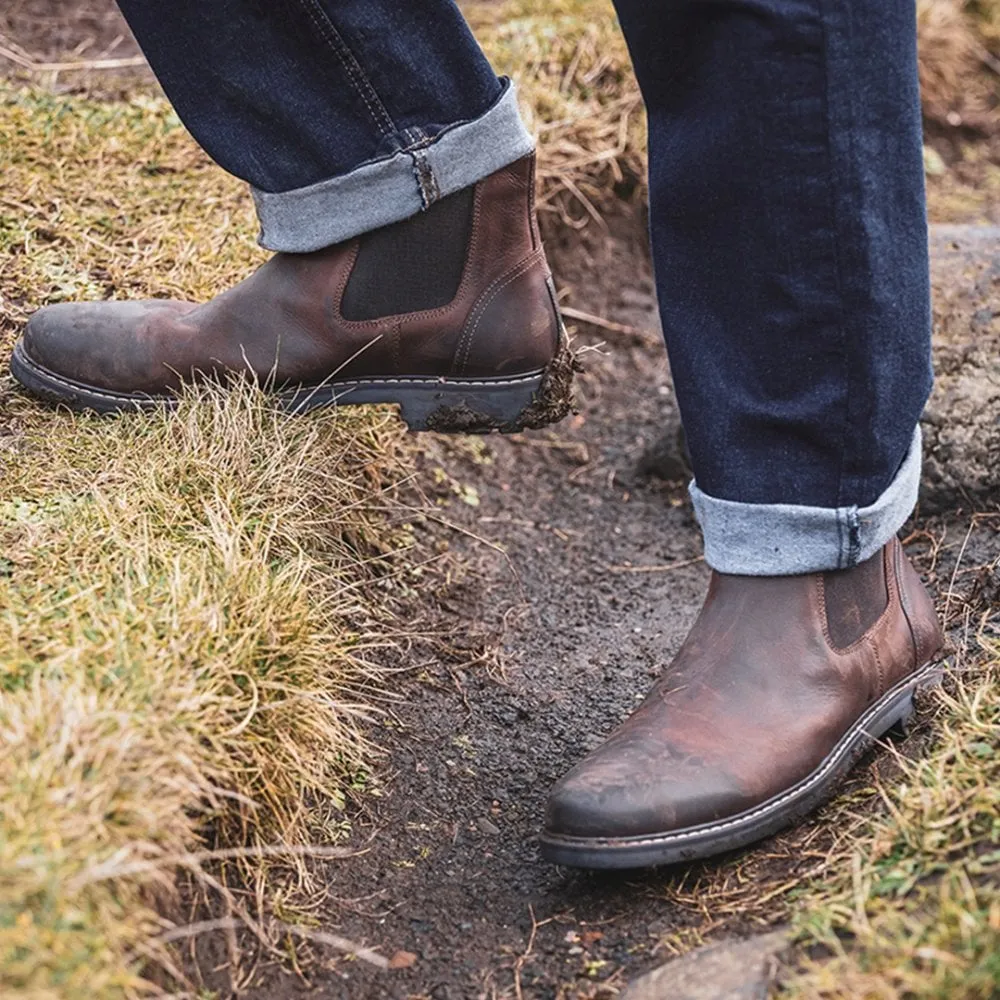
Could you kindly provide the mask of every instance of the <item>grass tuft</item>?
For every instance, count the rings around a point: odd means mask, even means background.
[[[346,785],[371,757],[363,726],[387,682],[374,650],[392,643],[392,606],[408,578],[413,535],[401,522],[395,486],[409,474],[402,426],[385,410],[329,411],[298,420],[276,412],[256,387],[193,389],[174,414],[105,419],[51,411],[16,393],[7,376],[0,400],[0,993],[6,998],[116,997],[141,993],[144,956],[169,968],[172,958],[162,945],[175,866],[144,865],[206,847],[303,844],[317,836],[309,802],[342,803]],[[246,192],[210,164],[178,127],[164,101],[102,105],[29,91],[0,91],[0,170],[6,180],[0,200],[0,341],[7,352],[22,316],[43,303],[77,296],[210,295],[239,278],[255,258]],[[238,862],[237,880],[298,878],[295,859],[249,857]]]
[[[805,1000],[844,998],[883,1000],[988,1000],[1000,994],[1000,655],[1000,641],[986,637],[976,671],[958,682],[955,691],[936,695],[932,741],[926,755],[914,760],[898,759],[899,778],[879,790],[883,806],[861,826],[841,854],[827,867],[826,878],[803,895],[797,907],[800,964],[778,995]]]

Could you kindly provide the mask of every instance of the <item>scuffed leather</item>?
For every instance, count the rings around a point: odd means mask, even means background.
[[[850,646],[838,650],[828,634],[822,574],[774,578],[713,575],[705,605],[682,648],[639,709],[598,748],[557,783],[550,796],[546,827],[550,835],[614,838],[669,832],[729,817],[760,804],[795,785],[814,771],[863,712],[905,676],[922,666],[941,648],[942,636],[929,595],[894,539],[881,552],[889,601],[879,618]]]
[[[277,254],[243,282],[203,305],[167,301],[79,303],[48,306],[32,316],[24,333],[24,349],[34,362],[75,382],[117,392],[162,394],[197,376],[247,371],[276,387],[319,384],[332,377],[380,377],[396,375],[499,376],[543,370],[558,350],[560,326],[546,283],[550,276],[534,218],[534,156],[523,159],[481,181],[476,187],[472,231],[462,279],[454,300],[442,308],[359,322],[345,320],[339,307],[359,248],[357,240],[308,254]]]

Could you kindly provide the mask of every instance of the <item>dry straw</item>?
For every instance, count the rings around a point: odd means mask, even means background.
[[[139,992],[143,958],[169,970],[174,868],[182,867],[234,917],[273,943],[295,919],[275,923],[252,902],[304,887],[303,851],[265,851],[258,847],[330,842],[345,787],[370,760],[366,725],[387,685],[378,650],[394,642],[393,611],[416,555],[396,486],[411,474],[402,430],[385,410],[329,412],[298,420],[280,415],[252,385],[194,392],[173,415],[108,420],[53,412],[15,393],[8,378],[0,401],[0,996],[109,998]],[[8,350],[22,317],[44,301],[155,293],[202,297],[238,279],[257,258],[247,194],[195,150],[164,101],[141,96],[109,106],[33,92],[0,90],[0,284],[3,350]],[[205,845],[255,848],[225,859],[198,855]],[[246,901],[225,890],[224,883],[253,889]]]

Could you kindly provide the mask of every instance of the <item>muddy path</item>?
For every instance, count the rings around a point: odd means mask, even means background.
[[[478,663],[439,660],[422,664],[402,682],[403,698],[377,736],[389,754],[377,779],[378,796],[359,796],[350,842],[366,853],[326,872],[331,897],[324,916],[335,932],[380,950],[406,967],[385,973],[325,952],[304,982],[265,970],[248,996],[260,1000],[299,994],[335,998],[611,998],[643,970],[718,934],[757,931],[782,920],[788,910],[783,891],[821,864],[837,833],[829,812],[752,850],[683,869],[595,875],[554,868],[540,861],[536,843],[548,787],[636,704],[680,643],[696,614],[708,579],[696,528],[681,480],[685,473],[675,442],[677,418],[663,347],[658,343],[651,281],[641,248],[611,239],[562,269],[562,284],[574,286],[573,306],[611,319],[633,332],[581,329],[579,343],[592,348],[580,387],[581,413],[552,431],[430,448],[425,471],[430,481],[443,447],[452,500],[444,515],[462,529],[450,541],[468,571],[462,582],[433,597],[452,619],[458,649],[476,645],[481,630],[498,638]],[[962,540],[969,514],[957,509],[924,527],[911,552],[921,561],[930,537],[945,539],[931,582],[940,587],[950,582],[950,563]],[[987,521],[976,532],[966,556],[999,550],[996,521]],[[849,786],[863,798],[884,755],[862,763]],[[676,477],[672,483],[649,473],[650,467]]]

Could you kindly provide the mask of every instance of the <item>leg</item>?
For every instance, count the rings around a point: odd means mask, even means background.
[[[674,0],[661,4],[617,0],[649,113],[652,240],[664,330],[696,478],[691,491],[714,573],[705,607],[683,648],[645,704],[552,792],[544,850],[563,863],[613,867],[676,861],[738,847],[783,826],[825,797],[859,749],[904,716],[941,642],[933,606],[893,537],[915,504],[921,457],[917,421],[930,389],[929,289],[913,0],[729,0]]]
[[[909,0],[872,4],[818,0],[677,0],[661,5],[622,0],[618,4],[649,109],[653,243],[664,329],[696,477],[696,498],[712,565],[736,573],[783,573],[845,567],[874,553],[903,522],[915,502],[915,458],[898,480],[930,388],[930,307],[914,12]],[[781,553],[762,556],[764,533]],[[810,512],[774,510],[774,504],[814,508]],[[861,518],[855,509],[877,508]]]
[[[568,410],[569,363],[534,214],[534,144],[522,125],[511,84],[497,79],[451,0],[418,0],[405,4],[356,0],[295,0],[279,5],[250,0],[154,2],[123,0],[121,6],[180,115],[212,157],[252,184],[265,246],[280,253],[246,281],[209,303],[91,303],[48,307],[32,318],[13,355],[13,374],[38,394],[78,408],[112,411],[170,404],[183,380],[247,372],[275,390],[284,404],[295,410],[335,402],[398,402],[410,427],[444,430],[518,429],[555,421]]]
[[[521,123],[511,87],[498,80],[452,0],[413,0],[404,4],[361,0],[291,0],[280,4],[249,0],[119,0],[119,5],[176,110],[199,143],[225,169],[252,184],[262,218],[262,243],[270,249],[299,252],[318,249],[413,215],[435,199],[467,187],[531,152],[532,144]]]

